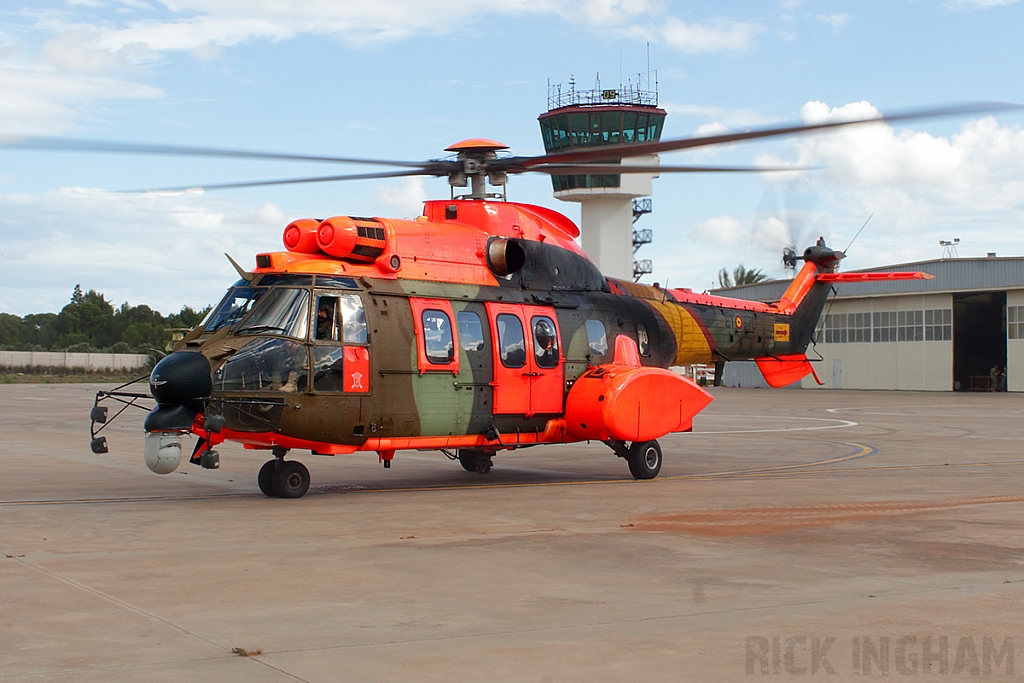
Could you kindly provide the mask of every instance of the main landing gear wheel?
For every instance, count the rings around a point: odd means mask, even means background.
[[[461,465],[466,471],[484,474],[488,473],[493,465],[490,455],[483,451],[476,450],[460,449],[458,452],[458,459]]]
[[[276,496],[283,498],[298,498],[303,496],[307,491],[310,485],[310,475],[308,469],[298,461],[282,461],[278,465],[273,475],[273,489]]]
[[[259,471],[258,476],[258,484],[260,489],[263,494],[269,497],[277,497],[273,485],[273,479],[277,461],[273,459],[266,462]]]
[[[630,472],[634,478],[642,480],[653,479],[659,474],[662,463],[662,450],[657,440],[641,442],[636,442],[631,445],[626,456]]]

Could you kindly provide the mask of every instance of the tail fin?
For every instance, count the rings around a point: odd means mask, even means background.
[[[816,374],[807,358],[805,351],[826,302],[833,283],[912,279],[930,279],[935,276],[920,272],[837,273],[834,268],[840,257],[836,258],[840,253],[826,248],[822,242],[817,247],[807,250],[804,257],[806,262],[778,302],[771,307],[774,313],[791,317],[791,321],[786,325],[788,338],[795,353],[760,357],[755,360],[769,386],[776,388],[788,385],[812,374],[819,385],[823,384]]]

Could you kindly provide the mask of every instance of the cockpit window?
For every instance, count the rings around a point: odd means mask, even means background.
[[[271,391],[289,393],[301,393],[306,391],[309,375],[306,348],[302,343],[287,339],[275,339],[257,338],[252,340],[219,368],[214,373],[214,384],[219,391],[232,392]],[[259,414],[258,408],[252,414]]]
[[[238,334],[256,334],[281,336],[304,339],[307,333],[309,317],[309,292],[303,289],[273,288],[263,298],[250,316],[238,330]]]
[[[285,275],[264,274],[254,283],[261,287],[267,287],[277,285],[304,286],[311,286],[314,278],[310,275],[283,274]]]
[[[267,290],[263,288],[257,288],[246,286],[236,286],[229,290],[228,294],[218,307],[213,309],[203,324],[205,331],[210,332],[215,331],[223,327],[230,327],[238,322],[247,315],[254,305]]]

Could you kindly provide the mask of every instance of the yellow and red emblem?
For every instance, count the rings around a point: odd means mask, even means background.
[[[790,325],[787,323],[774,323],[774,341],[779,342],[788,343],[790,340]]]

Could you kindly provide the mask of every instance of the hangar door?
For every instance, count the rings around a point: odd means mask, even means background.
[[[954,390],[988,390],[990,371],[992,367],[1005,368],[1007,360],[1006,323],[1006,292],[953,293],[953,364]]]

